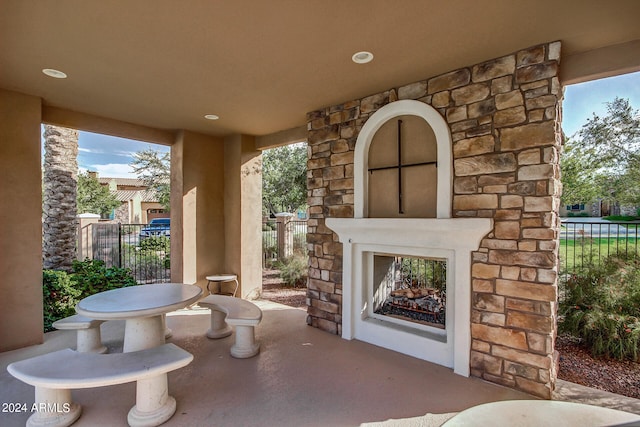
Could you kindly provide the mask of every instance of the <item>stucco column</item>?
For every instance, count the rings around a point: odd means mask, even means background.
[[[261,152],[255,149],[255,138],[247,135],[233,135],[225,139],[225,176],[224,193],[225,207],[224,211],[225,223],[225,262],[226,272],[237,273],[240,284],[239,295],[243,298],[256,299],[261,292],[262,284],[261,258],[262,254],[261,210],[262,204],[262,159]]]
[[[222,139],[181,130],[177,136],[171,150],[171,281],[198,285],[206,290],[206,275],[223,272],[225,268],[224,173],[224,145]]]
[[[3,173],[3,183],[0,187],[0,275],[0,324],[5,326],[0,329],[0,352],[43,342],[42,263],[42,198],[40,129],[41,125],[41,102],[39,98],[0,89],[0,169]],[[5,327],[8,325],[19,325],[19,327]]]

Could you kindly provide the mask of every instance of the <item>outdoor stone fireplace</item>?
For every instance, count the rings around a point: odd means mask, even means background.
[[[451,136],[445,120],[430,105],[414,100],[400,100],[381,107],[364,125],[357,139],[354,155],[354,218],[326,218],[326,226],[335,231],[343,244],[343,305],[342,337],[349,339],[355,338],[453,368],[456,373],[469,376],[470,333],[469,328],[471,251],[477,249],[481,239],[491,228],[491,220],[484,218],[450,218],[451,196]],[[396,302],[410,307],[420,304],[433,304],[434,299],[422,294],[440,287],[436,299],[446,302],[438,312],[444,315],[442,327],[431,322],[415,322],[399,316],[384,316],[377,312],[381,299],[388,299],[381,280],[390,272],[389,258],[439,260],[446,270],[445,283],[439,286],[433,278],[422,286],[401,286],[388,292],[407,292]],[[375,180],[380,172],[389,172],[383,179]],[[387,132],[389,127],[398,132]]]
[[[560,190],[559,171],[561,86],[557,77],[561,43],[556,42],[525,49],[506,56],[307,114],[309,150],[308,173],[309,235],[308,323],[348,339],[355,338],[451,367],[457,374],[472,375],[549,399],[555,384],[554,340],[557,287],[558,206]],[[437,283],[394,285],[396,257],[438,261],[444,266],[446,282],[437,296],[444,304],[444,324],[434,324],[430,318],[411,320],[404,315],[379,313],[380,301],[399,296],[400,305],[430,305],[425,295],[437,288]]]

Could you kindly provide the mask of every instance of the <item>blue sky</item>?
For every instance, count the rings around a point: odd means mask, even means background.
[[[79,147],[78,158],[79,169],[83,172],[89,170],[98,172],[100,177],[108,177],[137,178],[130,165],[135,152],[151,149],[162,152],[169,152],[170,148],[167,146],[130,140],[116,137],[85,132],[80,132],[78,143]]]
[[[612,101],[616,96],[629,99],[634,109],[640,109],[640,72],[590,82],[567,86],[565,90],[565,96],[563,104],[563,128],[567,136],[571,136],[581,128],[594,113],[601,115],[606,113],[606,102]],[[136,178],[129,164],[131,162],[133,153],[151,148],[163,152],[169,152],[169,147],[155,144],[139,142],[115,137],[84,132],[80,132],[78,162],[81,170],[97,171],[101,177],[123,177]]]
[[[600,116],[606,115],[606,102],[611,102],[616,97],[629,99],[631,106],[636,110],[640,109],[640,72],[573,85],[565,87],[565,96],[563,104],[563,129],[566,135],[570,137],[578,131],[594,113]]]

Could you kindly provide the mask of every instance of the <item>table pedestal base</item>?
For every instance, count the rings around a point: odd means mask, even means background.
[[[163,319],[161,314],[156,316],[130,319],[126,319],[123,352],[131,352],[159,346],[165,343],[165,328],[163,324]]]

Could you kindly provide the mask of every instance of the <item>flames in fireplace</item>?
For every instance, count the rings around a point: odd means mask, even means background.
[[[374,313],[407,321],[424,324],[444,329],[446,314],[446,260],[382,255],[374,255],[375,280],[374,287]]]

